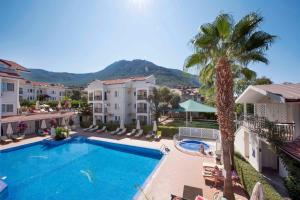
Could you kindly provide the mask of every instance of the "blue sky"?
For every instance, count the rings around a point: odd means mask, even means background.
[[[1,9],[0,16],[0,57],[13,60],[30,68],[40,68],[52,71],[62,71],[78,73],[93,72],[100,70],[115,61],[123,59],[131,60],[136,58],[149,60],[159,65],[167,67],[181,69],[185,58],[193,52],[188,42],[195,34],[201,24],[212,21],[221,11],[231,13],[237,19],[251,11],[259,11],[266,19],[261,29],[280,37],[267,53],[271,63],[267,66],[263,64],[250,65],[249,67],[257,71],[259,75],[265,75],[278,83],[286,81],[295,82],[300,82],[300,67],[299,63],[300,51],[299,39],[300,35],[300,11],[300,1],[276,0],[269,1],[255,0],[248,1],[244,0],[209,0],[205,1],[194,0],[72,0],[1,0],[0,5]]]

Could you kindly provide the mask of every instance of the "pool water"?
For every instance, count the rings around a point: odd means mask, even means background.
[[[17,150],[6,152],[0,152],[0,176],[8,185],[8,197],[4,200],[38,200],[45,199],[49,200],[64,199],[83,199],[88,200],[92,199],[113,200],[118,199],[127,200],[132,199],[138,190],[136,186],[141,187],[147,178],[151,173],[159,162],[163,155],[159,151],[135,147],[104,142],[98,142],[90,140],[72,140],[71,142],[54,147],[45,146],[41,143],[28,147]]]
[[[185,139],[187,140],[183,140],[179,142],[179,146],[185,149],[192,151],[199,151],[200,147],[200,145],[204,145],[204,149],[207,150],[211,147],[206,143],[202,141],[198,140],[189,140]]]

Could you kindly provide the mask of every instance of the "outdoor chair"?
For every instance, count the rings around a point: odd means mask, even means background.
[[[143,134],[143,129],[139,129],[141,130],[138,130],[137,134],[133,137],[136,137],[137,138],[142,136]]]
[[[88,131],[88,130],[93,128],[94,126],[95,125],[91,125],[87,128],[84,128],[83,131]]]
[[[90,132],[95,132],[98,128],[99,130],[99,126],[97,124],[95,127],[88,130]]]
[[[12,135],[11,138],[15,141],[19,141],[24,139],[25,138],[25,134],[21,134],[23,135]]]
[[[153,131],[149,131],[147,135],[146,134],[146,139],[150,139],[155,137],[156,133]]]
[[[124,135],[126,133],[127,129],[125,128],[123,129],[119,132],[116,134],[119,136]]]
[[[106,131],[106,126],[103,126],[102,128],[96,131],[96,133],[102,133]]]
[[[8,136],[1,136],[0,139],[1,142],[5,143],[9,143],[13,141],[12,139],[8,138]]]
[[[111,132],[111,135],[114,135],[117,134],[120,130],[121,132],[121,128],[117,128],[116,130]]]
[[[126,135],[126,136],[130,137],[134,135],[136,133],[136,129],[132,129],[130,133],[129,131]]]

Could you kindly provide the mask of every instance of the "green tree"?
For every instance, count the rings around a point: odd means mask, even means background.
[[[172,96],[170,100],[170,105],[171,103],[172,108],[178,108],[179,107],[180,99],[181,101],[180,95],[176,93],[172,93],[172,95],[170,96]]]
[[[215,80],[216,90],[216,104],[222,144],[222,156],[226,175],[224,183],[224,196],[228,199],[234,199],[231,175],[231,170],[233,157],[234,135],[234,82],[235,74],[246,70],[245,66],[252,62],[262,62],[267,64],[268,60],[265,56],[265,52],[274,41],[276,37],[258,29],[264,18],[256,13],[250,13],[235,24],[232,16],[228,14],[221,14],[211,23],[203,24],[198,32],[191,42],[193,44],[195,52],[185,60],[185,68],[196,66],[202,67],[200,77],[205,78],[205,73],[211,74],[216,78],[207,82],[213,85]]]

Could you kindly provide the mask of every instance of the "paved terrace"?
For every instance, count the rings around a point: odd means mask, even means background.
[[[138,200],[165,200],[170,199],[170,194],[174,194],[182,197],[184,184],[190,186],[203,189],[203,195],[206,199],[211,200],[215,192],[221,191],[221,187],[217,189],[205,184],[202,174],[203,162],[214,162],[213,158],[204,157],[189,155],[178,150],[174,145],[173,140],[167,139],[161,139],[160,142],[152,142],[140,139],[136,139],[114,136],[107,134],[85,133],[80,130],[76,132],[72,132],[71,135],[83,135],[92,139],[113,142],[123,144],[127,144],[145,147],[155,148],[159,149],[164,144],[171,150],[162,163],[150,179],[144,190],[147,198],[143,195],[138,196]],[[0,150],[20,145],[39,141],[47,137],[32,137],[16,143],[12,143],[4,145],[0,145]],[[237,200],[246,200],[246,197],[241,186],[235,186],[235,195]]]

